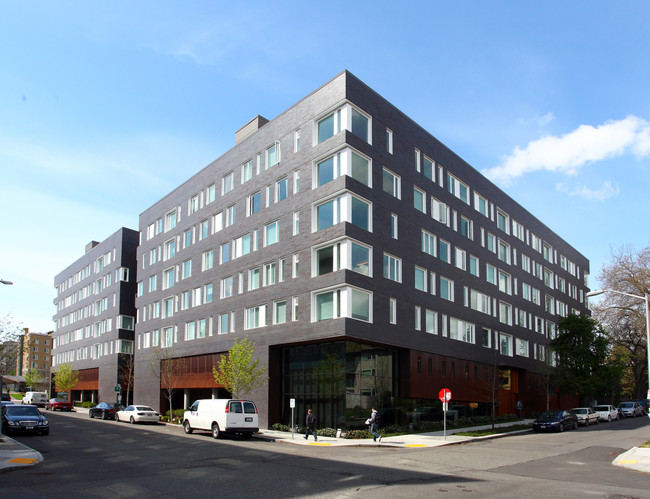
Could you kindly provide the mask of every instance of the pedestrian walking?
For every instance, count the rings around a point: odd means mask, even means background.
[[[369,419],[370,423],[370,431],[373,435],[373,442],[381,442],[381,436],[378,432],[379,426],[379,414],[377,410],[373,407],[371,411],[371,415]]]
[[[307,441],[311,430],[313,432],[314,440],[317,441],[317,437],[315,425],[317,419],[315,414],[313,414],[311,409],[309,409],[306,418],[306,433],[304,437]]]
[[[522,404],[520,400],[518,400],[516,404],[517,417],[522,418]]]

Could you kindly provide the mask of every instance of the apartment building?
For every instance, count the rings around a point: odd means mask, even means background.
[[[322,425],[338,427],[360,423],[373,405],[399,423],[440,404],[436,398],[441,387],[452,390],[454,411],[486,414],[494,401],[500,413],[514,413],[517,399],[530,411],[545,408],[544,380],[547,339],[553,337],[558,319],[571,312],[585,313],[589,260],[430,134],[346,70],[271,121],[259,116],[237,132],[235,146],[140,215],[135,363],[135,400],[166,410],[159,380],[149,368],[161,349],[170,357],[184,359],[184,373],[175,378],[175,407],[187,406],[193,399],[228,395],[214,382],[212,367],[237,339],[247,337],[256,344],[256,354],[268,371],[268,385],[250,395],[259,404],[261,425],[290,421],[290,399],[296,400],[297,415],[312,407]],[[497,400],[491,395],[497,378]]]
[[[52,348],[52,332],[46,333],[40,333],[30,332],[29,328],[23,328],[23,334],[19,338],[17,366],[16,374],[25,377],[29,370],[36,374],[35,380],[38,380],[30,387],[34,390],[44,390],[49,392],[49,388]]]
[[[126,391],[133,388],[128,379],[129,365],[132,366],[135,322],[136,264],[136,253],[139,237],[139,232],[126,228],[122,228],[101,243],[93,241],[86,246],[85,254],[56,276],[54,282],[56,293],[54,301],[56,312],[53,317],[56,328],[53,333],[52,368],[55,377],[58,364],[69,363],[79,374],[79,382],[72,391],[70,400],[85,400],[114,402],[119,396],[126,400]],[[120,392],[116,392],[115,386],[120,386]]]

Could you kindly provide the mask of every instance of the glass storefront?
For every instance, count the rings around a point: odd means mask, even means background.
[[[317,414],[319,427],[346,428],[362,426],[372,407],[379,409],[388,409],[394,407],[394,400],[398,395],[398,351],[352,342],[341,342],[287,347],[282,350],[282,423],[291,424],[290,399],[295,399],[296,403],[294,424],[304,426],[303,418],[309,408]]]

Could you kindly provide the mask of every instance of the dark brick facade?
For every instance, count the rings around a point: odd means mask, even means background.
[[[136,401],[160,407],[159,380],[153,378],[149,366],[154,332],[174,327],[173,356],[190,358],[227,352],[235,339],[247,337],[257,344],[257,353],[269,370],[269,385],[251,395],[259,404],[262,425],[274,423],[281,412],[281,361],[277,347],[342,340],[386,347],[400,352],[399,384],[400,398],[436,398],[444,383],[455,385],[463,403],[486,399],[475,386],[484,369],[496,365],[511,372],[518,385],[501,397],[502,413],[513,409],[516,397],[534,406],[539,390],[528,374],[539,370],[536,345],[545,345],[548,325],[558,323],[557,310],[545,311],[546,296],[565,305],[567,310],[584,313],[585,276],[589,271],[588,260],[468,164],[350,73],[344,72],[259,129],[140,215],[140,245],[138,249],[138,278],[142,292],[136,301],[139,316],[136,328]],[[372,276],[345,269],[313,277],[312,249],[320,244],[348,237],[372,247]],[[349,285],[372,293],[372,323],[345,317],[314,322],[313,291]],[[372,204],[372,232],[346,221],[315,232],[314,206],[321,200],[345,192],[354,193]],[[371,185],[366,185],[345,174],[317,188],[312,178],[315,163],[346,146],[371,159]],[[371,141],[367,141],[346,129],[320,143],[316,143],[317,120],[347,103],[371,118]],[[220,245],[258,230],[258,249],[226,263],[219,263]],[[254,175],[242,184],[242,164],[256,159],[277,142],[282,153],[279,163]],[[284,260],[284,278],[277,275],[275,284],[248,291],[248,270],[274,261],[278,272]],[[450,264],[421,250],[421,229],[449,243]],[[217,388],[212,380],[190,372],[177,386],[187,399],[197,397],[197,379],[203,379],[202,396]],[[245,308],[268,304],[267,326],[245,330]],[[474,325],[473,343],[449,338],[450,317]],[[479,259],[478,277],[454,265],[456,247]],[[401,283],[383,277],[383,253],[401,258]],[[401,199],[382,190],[383,166],[400,176]],[[508,291],[486,281],[486,263],[507,274]],[[215,232],[214,217],[234,204],[236,223]],[[522,254],[550,274],[551,287],[522,267]],[[476,312],[469,305],[470,289],[485,294],[491,313]],[[186,323],[206,320],[206,337],[184,340]],[[449,192],[448,173],[468,187],[469,204]],[[508,245],[509,264],[488,248],[488,233]],[[267,203],[267,192],[274,192],[277,180],[288,178],[288,197]],[[432,219],[432,197],[447,205],[449,225]],[[264,226],[279,220],[279,242],[264,247]],[[433,180],[415,167],[416,149],[420,155],[420,170],[424,156],[436,161]],[[235,331],[218,335],[219,315],[234,312]],[[287,301],[287,323],[273,324],[273,305],[280,300]],[[442,276],[454,282],[453,302],[441,297],[438,280]],[[247,217],[247,197],[260,190],[262,210]],[[153,308],[172,297],[173,316],[154,318]],[[220,299],[220,279],[234,276],[234,296]],[[427,271],[428,291],[415,289],[415,265]],[[426,309],[437,313],[437,334],[424,333]],[[513,336],[509,354],[494,353],[499,343],[498,332]],[[195,289],[201,289],[201,304],[183,310],[183,292],[195,297]],[[414,209],[414,186],[425,192],[426,214]],[[523,298],[524,282],[540,293],[540,305]],[[498,319],[501,302],[509,304],[513,318],[508,325]],[[532,245],[532,233],[551,249],[548,260]],[[222,178],[233,170],[234,189],[222,195]],[[488,201],[488,217],[476,210],[475,192]],[[214,267],[201,271],[205,251],[214,250]],[[441,365],[455,363],[456,378],[442,376]],[[461,215],[471,222],[471,239],[461,233]],[[174,239],[176,256],[165,260],[165,244]],[[174,286],[164,289],[165,271],[174,268]],[[434,371],[425,375],[417,370],[418,357],[423,359],[425,372],[430,358]],[[507,216],[507,232],[497,227],[497,210]],[[398,238],[391,237],[391,213],[398,217]],[[491,348],[482,345],[482,328],[491,330]],[[527,355],[517,355],[515,339],[526,341]],[[396,324],[389,323],[390,299],[396,301]],[[213,302],[205,304],[205,285],[212,284]],[[175,227],[167,229],[166,216],[176,210]],[[523,240],[513,235],[513,220],[521,224]],[[294,254],[299,258],[298,276],[291,276]],[[415,307],[420,307],[422,327],[416,331]],[[292,299],[298,299],[297,320],[291,318]],[[393,153],[387,151],[387,129],[392,131]],[[299,213],[300,232],[293,235],[294,214]],[[209,236],[201,239],[201,223],[209,222]],[[191,276],[183,278],[184,262],[191,260]],[[543,321],[543,335],[530,326],[538,319]],[[185,231],[192,230],[192,245],[184,246]],[[435,274],[436,293],[429,293],[431,273]],[[526,311],[526,325],[519,324],[518,310]],[[212,184],[217,192],[213,202],[206,202]],[[157,290],[149,291],[152,276],[158,276]],[[300,151],[294,151],[296,129],[300,134]],[[197,196],[199,208],[190,214],[192,198]],[[240,271],[245,279],[242,293],[238,293]],[[150,260],[152,250],[161,254],[156,264]],[[295,192],[295,172],[299,173],[300,190]]]
[[[86,253],[55,277],[54,284],[58,294],[53,301],[57,310],[53,318],[57,326],[53,334],[54,346],[52,355],[54,372],[59,364],[69,362],[80,375],[80,383],[72,392],[73,400],[88,400],[113,402],[117,399],[114,388],[117,383],[123,384],[120,366],[133,354],[123,354],[121,359],[119,349],[133,350],[134,332],[133,326],[127,329],[119,327],[118,318],[125,317],[134,323],[136,315],[135,303],[136,285],[136,252],[139,241],[139,233],[131,229],[122,228],[100,243],[94,242],[88,245]],[[101,308],[96,307],[98,302],[102,302]],[[124,383],[125,391],[129,383]]]

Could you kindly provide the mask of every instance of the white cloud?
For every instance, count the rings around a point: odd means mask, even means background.
[[[559,137],[550,135],[531,142],[523,149],[517,147],[510,155],[505,157],[500,165],[483,171],[486,176],[494,181],[507,185],[515,178],[537,171],[550,171],[574,176],[585,164],[631,153],[639,157],[650,156],[650,122],[635,116],[629,116],[622,120],[609,121],[599,126],[582,125],[565,135]]]
[[[585,185],[575,185],[571,187],[563,183],[556,184],[556,189],[561,192],[564,192],[573,197],[576,196],[591,200],[603,201],[610,198],[618,196],[620,190],[618,186],[614,186],[610,181],[606,181],[596,190],[590,188]]]

